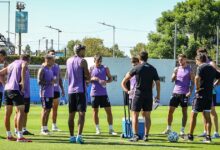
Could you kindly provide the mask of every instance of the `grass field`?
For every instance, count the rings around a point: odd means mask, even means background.
[[[201,143],[202,138],[195,138],[195,142],[191,143],[186,142],[180,139],[178,143],[169,143],[165,135],[160,134],[166,127],[166,119],[168,107],[162,106],[157,109],[157,110],[152,112],[152,123],[151,134],[149,138],[150,140],[147,142],[140,141],[136,143],[131,143],[126,139],[121,139],[120,136],[121,130],[122,132],[121,122],[123,115],[123,107],[115,106],[113,107],[114,123],[114,128],[119,134],[115,137],[108,135],[108,127],[104,110],[100,110],[100,123],[102,134],[100,135],[94,135],[95,131],[94,125],[92,119],[91,107],[89,105],[86,116],[86,121],[83,135],[84,137],[85,143],[84,145],[74,144],[69,143],[69,136],[67,123],[68,113],[67,106],[61,106],[59,109],[58,124],[59,128],[63,130],[62,132],[55,132],[48,136],[40,136],[40,118],[41,106],[32,106],[31,109],[28,122],[28,129],[36,135],[27,137],[32,139],[34,143],[25,143],[9,142],[5,140],[5,129],[3,125],[3,121],[4,109],[0,110],[0,150],[27,150],[25,149],[34,150],[57,150],[61,149],[66,150],[70,149],[89,150],[110,150],[117,149],[119,150],[160,149],[211,149],[211,150],[220,148],[220,139],[214,139],[212,143],[208,144]],[[181,125],[181,111],[179,108],[176,112],[174,117],[173,128],[176,132],[179,132]],[[199,134],[203,131],[203,127],[201,117],[201,113],[198,118],[195,134]],[[51,118],[49,122],[49,126],[51,129]],[[189,121],[187,125],[186,131],[188,131]],[[217,108],[217,112],[219,112],[220,108]],[[13,128],[13,121],[11,125]],[[12,131],[14,130],[12,127]]]

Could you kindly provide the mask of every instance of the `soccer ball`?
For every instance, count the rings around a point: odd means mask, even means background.
[[[178,142],[179,137],[177,133],[175,132],[170,132],[168,135],[168,141],[171,142]]]

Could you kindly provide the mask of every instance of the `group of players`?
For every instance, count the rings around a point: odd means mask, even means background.
[[[85,93],[86,93],[86,84],[91,83],[92,85],[90,94],[92,98],[93,118],[96,130],[96,134],[101,134],[101,130],[99,124],[99,116],[98,118],[99,107],[104,108],[106,112],[109,126],[109,134],[113,135],[117,135],[113,128],[113,119],[110,102],[107,93],[106,84],[112,82],[112,77],[109,68],[103,65],[102,64],[102,57],[99,55],[95,55],[94,60],[94,66],[88,69],[87,61],[84,59],[86,47],[80,44],[74,46],[75,55],[67,60],[66,64],[67,70],[68,87],[69,115],[68,123],[70,135],[70,143],[84,143],[82,135],[85,119],[85,115],[87,104]],[[28,131],[26,127],[28,114],[30,107],[30,74],[28,66],[31,60],[29,55],[23,54],[18,61],[17,59],[7,66],[4,66],[2,70],[0,70],[0,88],[1,104],[2,102],[2,96],[4,91],[5,101],[5,119],[4,119],[7,137],[7,141],[29,142],[33,142],[31,140],[24,138],[24,135],[34,135]],[[49,135],[48,122],[51,109],[53,110],[52,115],[52,131],[60,131],[56,124],[60,93],[60,88],[64,97],[65,94],[62,81],[61,72],[59,65],[55,63],[55,50],[49,50],[38,72],[38,83],[40,88],[39,93],[42,105],[41,122],[41,135]],[[16,112],[14,119],[15,125],[15,133],[17,138],[14,137],[10,129],[10,119],[12,114],[13,106],[14,104]],[[77,136],[74,136],[74,125],[75,115],[78,111],[79,116]],[[0,61],[3,62],[7,56],[5,50],[0,50]]]
[[[167,128],[162,134],[169,134],[171,131],[171,126],[173,119],[173,114],[176,108],[180,105],[182,108],[182,127],[180,133],[181,137],[189,141],[193,141],[194,139],[193,133],[196,126],[197,116],[199,112],[203,112],[204,132],[200,137],[205,137],[203,142],[210,143],[212,138],[219,138],[218,127],[218,117],[215,109],[216,103],[216,93],[215,91],[216,87],[219,83],[220,73],[215,63],[209,58],[207,54],[207,50],[203,48],[199,48],[197,51],[197,55],[195,59],[197,67],[196,75],[195,76],[191,68],[187,63],[187,57],[183,54],[178,55],[178,61],[179,65],[174,70],[172,77],[172,82],[176,82],[174,88],[170,101],[169,105],[169,109],[167,121]],[[127,73],[121,84],[124,91],[129,94],[131,104],[132,118],[132,125],[134,136],[129,140],[133,142],[139,141],[140,137],[138,134],[138,117],[141,110],[142,110],[142,115],[145,121],[145,135],[143,138],[144,141],[148,141],[148,137],[151,124],[151,119],[150,115],[152,110],[153,95],[152,90],[152,85],[156,84],[157,94],[155,98],[155,101],[159,102],[160,96],[160,83],[158,75],[156,69],[151,65],[147,62],[148,56],[147,52],[141,52],[138,59],[134,57],[132,61],[133,66],[135,66],[131,71]],[[193,99],[189,133],[185,134],[184,130],[186,125],[187,119],[187,111],[189,100],[194,88],[195,84],[195,98]],[[211,137],[211,118],[212,116],[215,131],[213,136]],[[127,87],[126,83],[130,81],[130,87]]]
[[[172,76],[172,80],[175,84],[172,96],[170,102],[168,117],[168,124],[167,129],[162,133],[167,134],[171,131],[171,126],[173,118],[173,114],[176,108],[181,105],[183,114],[182,125],[180,135],[185,135],[184,131],[187,119],[187,109],[190,97],[194,88],[194,83],[196,88],[191,117],[189,134],[186,136],[188,140],[193,141],[193,134],[196,124],[196,120],[198,112],[203,112],[204,124],[204,133],[201,135],[205,137],[204,142],[211,142],[211,122],[210,113],[213,119],[215,128],[213,137],[218,139],[218,118],[215,109],[216,101],[214,95],[214,90],[213,85],[217,86],[220,75],[214,62],[208,58],[206,49],[198,49],[196,59],[197,71],[195,76],[187,61],[186,56],[182,54],[178,55],[179,67],[175,68]],[[74,48],[75,55],[69,58],[66,63],[67,72],[68,88],[69,116],[68,123],[71,143],[84,143],[82,135],[85,120],[85,116],[87,104],[85,95],[86,91],[86,84],[91,83],[92,85],[90,94],[92,98],[93,118],[96,130],[96,134],[101,134],[98,113],[100,107],[105,109],[109,126],[109,134],[114,135],[118,134],[114,132],[113,125],[113,119],[111,107],[106,88],[106,84],[112,82],[112,77],[109,68],[102,64],[102,58],[99,54],[94,56],[94,65],[88,69],[87,61],[84,59],[86,47],[78,43]],[[28,67],[31,60],[29,55],[23,54],[19,59],[4,67],[0,72],[0,95],[2,101],[2,94],[4,91],[5,99],[5,119],[4,119],[7,137],[8,141],[29,142],[33,142],[23,136],[32,134],[26,129],[27,117],[30,106],[30,75]],[[159,102],[160,98],[160,80],[156,69],[147,62],[148,56],[148,52],[141,52],[138,57],[133,57],[131,62],[134,67],[125,76],[121,84],[122,88],[129,96],[132,114],[132,120],[133,136],[130,141],[135,142],[139,140],[138,129],[138,119],[140,111],[145,121],[145,132],[144,141],[148,141],[148,137],[151,125],[151,114],[153,102],[153,88],[156,84],[156,95],[155,99]],[[55,51],[51,50],[45,57],[44,62],[38,72],[38,83],[40,87],[40,96],[42,104],[41,127],[41,135],[49,135],[48,124],[51,109],[53,110],[52,117],[52,131],[60,131],[56,124],[58,104],[59,104],[60,88],[62,92],[62,97],[65,94],[61,76],[61,71],[58,64],[55,63]],[[13,105],[15,105],[16,114],[14,119],[15,125],[15,131],[17,138],[12,135],[10,128],[10,118],[12,114]],[[78,123],[78,133],[74,136],[74,123],[76,112],[79,116]],[[3,62],[6,57],[6,51],[0,50],[0,61]],[[130,85],[128,88],[127,84],[130,80]]]

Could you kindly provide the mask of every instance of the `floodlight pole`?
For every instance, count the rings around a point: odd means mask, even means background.
[[[219,26],[217,26],[217,41],[216,45],[217,47],[216,52],[217,50],[216,55],[216,63],[218,66],[219,60]]]
[[[60,40],[60,33],[63,31],[57,28],[55,28],[51,26],[44,26],[46,27],[57,31],[58,33],[58,50],[59,52]]]
[[[177,24],[175,24],[175,28],[174,37],[174,56],[173,57],[175,62],[176,60],[176,51],[177,37]]]
[[[103,22],[98,22],[99,24],[113,28],[113,48],[112,46],[113,50],[113,57],[115,57],[115,33],[116,27],[114,25],[110,25]]]

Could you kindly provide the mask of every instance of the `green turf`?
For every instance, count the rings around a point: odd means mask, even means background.
[[[140,141],[136,143],[131,143],[126,139],[121,139],[119,135],[122,132],[121,126],[121,122],[123,115],[123,107],[113,106],[114,124],[114,128],[119,134],[118,136],[114,137],[107,134],[108,126],[106,120],[106,116],[103,109],[100,112],[100,123],[102,134],[100,135],[94,135],[95,130],[94,125],[92,119],[91,107],[89,105],[86,116],[86,121],[83,136],[84,134],[85,143],[84,145],[74,144],[69,143],[68,127],[67,125],[68,111],[67,106],[62,106],[59,108],[58,127],[64,131],[54,133],[50,136],[43,136],[39,135],[40,131],[40,118],[41,106],[32,106],[31,109],[28,122],[28,129],[36,135],[27,137],[32,139],[34,143],[25,143],[9,142],[5,140],[5,130],[3,124],[3,119],[4,109],[0,110],[0,150],[27,150],[25,149],[34,150],[56,150],[60,149],[65,150],[71,149],[100,150],[111,150],[115,149],[119,150],[158,149],[210,149],[220,149],[220,139],[214,139],[211,144],[204,144],[201,142],[202,138],[195,138],[195,142],[191,143],[186,142],[180,139],[178,143],[168,143],[166,136],[160,134],[166,127],[166,119],[168,107],[160,107],[155,111],[152,112],[152,126],[151,130],[150,141],[146,142]],[[181,112],[179,108],[174,115],[173,129],[178,133],[181,126]],[[199,134],[203,131],[203,127],[201,117],[201,113],[198,118],[195,134]],[[49,127],[51,127],[51,118],[49,122]],[[186,131],[188,131],[189,123],[187,125]],[[220,108],[216,108],[219,112]],[[11,127],[13,124],[12,120]]]

